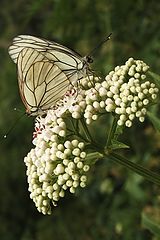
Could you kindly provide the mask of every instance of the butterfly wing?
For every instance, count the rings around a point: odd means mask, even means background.
[[[77,53],[66,47],[55,42],[50,41],[32,36],[26,35],[20,35],[13,39],[13,44],[9,48],[9,53],[13,61],[17,64],[19,84],[20,92],[22,100],[26,107],[27,112],[32,115],[38,115],[39,113],[47,110],[54,106],[56,102],[64,95],[68,88],[69,84],[73,86],[78,86],[78,81],[82,78],[91,75],[88,62]],[[46,72],[50,72],[53,74],[48,76]]]
[[[25,48],[33,48],[42,53],[42,52],[44,53],[48,51],[53,50],[58,51],[62,53],[66,53],[67,55],[71,55],[76,57],[74,58],[80,58],[81,60],[81,56],[77,53],[70,49],[58,43],[50,41],[36,37],[28,35],[19,35],[13,39],[13,43],[12,44],[9,48],[9,53],[12,59],[16,64],[17,62],[18,56],[22,49]],[[52,60],[51,58],[50,60]]]
[[[32,48],[36,50],[42,54],[50,61],[54,61],[55,64],[63,71],[64,71],[67,76],[71,78],[70,80],[74,82],[78,80],[83,77],[86,73],[87,64],[79,54],[68,48],[60,44],[43,39],[32,36],[26,35],[19,35],[13,39],[13,43],[9,48],[9,53],[12,59],[16,64],[17,62],[18,56],[21,51],[25,48]]]
[[[31,115],[36,115],[43,114],[47,110],[53,107],[59,99],[63,97],[67,90],[70,83],[70,79],[66,75],[53,61],[49,61],[45,56],[36,50],[31,48],[23,48],[19,54],[17,59],[17,63],[19,87],[22,100],[26,108],[26,112]]]

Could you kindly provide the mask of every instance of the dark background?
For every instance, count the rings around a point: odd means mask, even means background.
[[[160,2],[148,0],[126,1],[110,0],[82,0],[78,1],[70,0],[37,0],[33,1],[19,0],[0,0],[0,134],[1,138],[0,147],[0,239],[6,240],[104,240],[119,239],[128,240],[157,239],[141,225],[141,212],[159,206],[159,187],[137,175],[112,162],[101,161],[93,169],[90,175],[88,186],[84,189],[77,191],[76,195],[69,194],[59,202],[59,206],[55,208],[51,216],[44,216],[38,213],[29,195],[23,159],[32,147],[32,136],[34,119],[26,116],[17,121],[24,111],[18,91],[16,67],[8,55],[8,47],[17,34],[28,34],[42,37],[51,40],[55,40],[77,51],[83,56],[87,54],[105,37],[112,32],[112,39],[96,51],[93,68],[104,74],[106,74],[116,66],[121,65],[130,57],[143,60],[150,66],[153,72],[160,73]],[[147,119],[144,123],[137,123],[130,129],[126,129],[122,137],[123,142],[130,145],[132,150],[127,150],[124,154],[129,159],[141,164],[152,170],[159,171],[160,135],[155,131]],[[108,123],[107,119],[102,119],[98,128],[93,123],[93,130],[98,129],[99,135],[104,131]],[[3,140],[3,135],[9,131],[7,139]],[[15,122],[16,126],[10,131]],[[14,111],[15,106],[19,111]]]

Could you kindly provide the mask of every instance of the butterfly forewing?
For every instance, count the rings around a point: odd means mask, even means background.
[[[25,48],[33,48],[42,54],[49,60],[54,61],[57,66],[61,68],[70,79],[71,82],[75,82],[83,77],[86,73],[85,63],[80,55],[69,49],[68,48],[57,43],[31,36],[25,35],[20,35],[13,40],[13,45],[9,48],[9,52],[13,61],[17,62],[18,51],[22,51],[24,47]]]
[[[60,44],[36,37],[28,35],[19,35],[13,39],[13,43],[9,48],[9,53],[12,59],[16,64],[17,62],[18,56],[20,52],[21,52],[23,48],[33,48],[38,51],[41,52],[48,52],[48,50],[55,51],[56,56],[57,54],[57,52],[61,52],[67,55],[74,56],[76,57],[74,58],[78,58],[81,60],[82,57],[77,53],[66,47]]]
[[[42,54],[50,61],[54,61],[56,65],[62,69],[65,73],[67,76],[73,78],[70,80],[74,82],[78,79],[82,78],[86,72],[86,65],[87,63],[83,61],[83,58],[77,53],[66,47],[55,42],[53,42],[43,39],[27,35],[18,35],[20,36],[14,38],[13,40],[13,44],[9,47],[9,53],[12,59],[15,63],[17,63],[17,59],[20,52],[25,48],[32,48],[36,50]]]

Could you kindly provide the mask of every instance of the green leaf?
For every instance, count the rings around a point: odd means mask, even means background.
[[[154,234],[158,236],[160,236],[160,217],[159,219],[160,214],[160,210],[157,208],[148,208],[147,211],[143,211],[142,216],[142,225],[149,230]]]
[[[147,116],[148,116],[153,125],[156,130],[160,131],[160,119],[156,117],[153,113],[149,112],[147,112]]]
[[[120,135],[123,134],[124,126],[118,126],[117,124],[116,130],[114,134],[114,140],[117,140]]]
[[[160,75],[154,73],[150,71],[148,71],[147,74],[153,78],[151,79],[153,79],[155,84],[159,87],[160,87]]]
[[[94,152],[92,153],[88,153],[85,159],[86,163],[89,164],[95,164],[97,161],[98,160],[101,158],[103,158],[103,154],[102,154],[98,152]]]
[[[123,148],[127,149],[125,148],[131,148],[129,146],[125,144],[114,139],[111,141],[111,145],[109,146],[112,150],[115,149],[125,149]]]

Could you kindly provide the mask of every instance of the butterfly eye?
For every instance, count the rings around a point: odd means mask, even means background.
[[[89,64],[92,63],[93,63],[93,58],[90,56],[86,56],[86,60]]]

